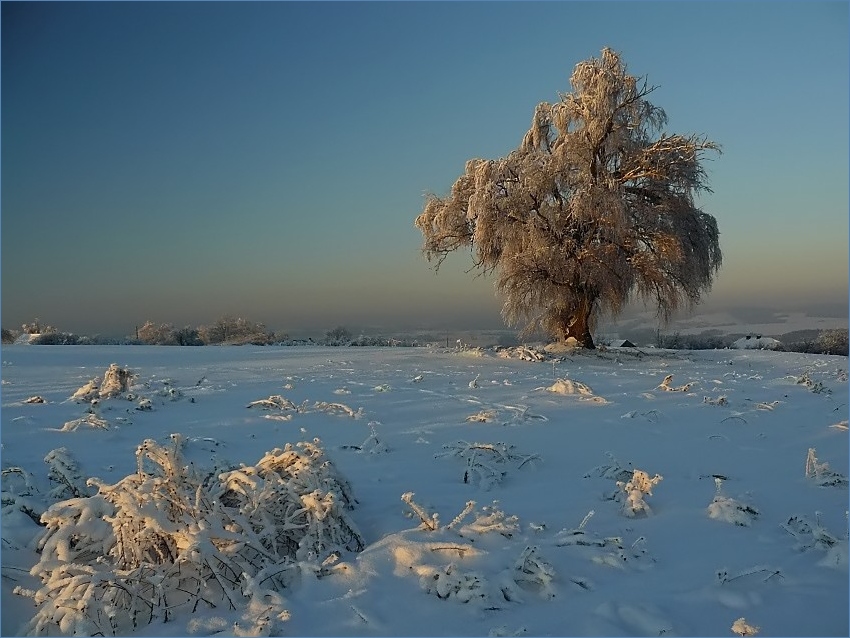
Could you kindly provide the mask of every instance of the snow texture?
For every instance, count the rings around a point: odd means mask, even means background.
[[[216,635],[381,636],[446,635],[698,636],[713,635],[848,635],[847,358],[756,350],[677,352],[658,349],[552,353],[539,349],[464,349],[275,347],[169,348],[150,346],[12,347],[2,350],[2,634],[182,636]]]

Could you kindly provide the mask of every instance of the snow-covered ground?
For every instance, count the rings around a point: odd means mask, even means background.
[[[211,485],[218,473],[239,468],[248,477],[266,453],[293,444],[293,450],[320,450],[335,471],[316,480],[313,497],[325,488],[339,502],[349,488],[355,507],[344,512],[365,546],[361,552],[342,550],[335,562],[305,550],[284,564],[288,586],[277,591],[257,574],[234,575],[229,604],[212,585],[181,593],[168,590],[178,576],[149,576],[135,634],[151,636],[272,634],[304,636],[516,635],[599,636],[848,635],[848,358],[752,350],[678,352],[630,349],[565,353],[539,361],[503,357],[493,350],[464,352],[406,348],[42,346],[17,345],[2,348],[2,635],[21,634],[33,618],[47,619],[44,630],[57,633],[109,628],[109,612],[99,594],[142,581],[120,572],[107,516],[68,526],[69,513],[105,507],[81,479],[98,477],[102,492],[137,481],[140,498],[169,479],[151,460],[173,452]],[[157,533],[175,538],[206,538],[214,522],[185,517],[164,532],[163,514],[149,502],[137,512],[143,524],[133,534]],[[232,538],[215,549],[219,556],[235,550],[241,519],[223,502],[206,502],[207,511],[230,512]],[[74,490],[83,496],[51,508],[52,536],[40,556],[44,530],[31,519]],[[104,389],[103,376],[113,362],[135,377],[112,376],[117,396],[89,400]],[[83,557],[79,548],[99,533],[101,548]],[[73,584],[94,597],[58,599]],[[252,511],[270,512],[278,503],[257,501]],[[15,589],[46,597],[40,608]],[[112,622],[121,628],[121,610],[112,609]],[[100,384],[70,399],[96,377]],[[212,546],[195,543],[195,558]],[[76,573],[75,580],[59,581],[59,573]]]

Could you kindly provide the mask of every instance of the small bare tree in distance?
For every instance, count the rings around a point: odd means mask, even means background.
[[[605,47],[600,56],[578,63],[571,77],[572,93],[561,94],[558,103],[538,103],[529,129],[518,148],[498,160],[471,159],[445,198],[430,194],[415,224],[424,236],[423,254],[438,267],[450,252],[467,245],[472,251],[475,271],[496,274],[496,289],[504,300],[502,316],[510,326],[525,322],[525,336],[539,329],[562,341],[574,337],[583,347],[594,348],[591,332],[601,314],[616,316],[633,297],[657,304],[659,316],[666,320],[680,306],[694,306],[709,289],[722,260],[716,219],[696,206],[694,193],[709,190],[702,162],[705,151],[719,151],[719,146],[704,136],[665,134],[666,113],[645,99],[656,87],[648,86],[645,79],[630,76],[619,54]]]

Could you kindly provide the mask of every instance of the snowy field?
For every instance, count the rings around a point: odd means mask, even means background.
[[[565,354],[539,361],[503,357],[497,352],[414,348],[13,346],[2,348],[2,634],[132,634],[150,636],[258,635],[329,636],[723,636],[727,635],[848,636],[848,358],[748,350],[679,352],[629,349]],[[47,510],[48,532],[32,520]],[[105,374],[112,363],[133,375]],[[283,472],[285,456],[298,471]]]

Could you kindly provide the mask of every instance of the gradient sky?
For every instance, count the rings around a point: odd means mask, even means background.
[[[413,224],[428,192],[444,195],[470,158],[504,156],[520,142],[538,102],[558,100],[575,65],[609,46],[621,53],[631,73],[659,86],[649,99],[668,113],[668,132],[705,134],[724,149],[706,163],[713,193],[700,196],[699,205],[718,219],[725,263],[703,308],[770,306],[784,310],[848,309],[848,2],[713,2],[58,2],[2,2],[2,326],[13,329],[36,317],[67,332],[126,335],[146,320],[199,326],[226,314],[243,316],[278,330],[325,329],[337,325],[500,326],[492,280],[467,274],[469,254],[453,254],[436,275],[421,254],[421,235]]]

